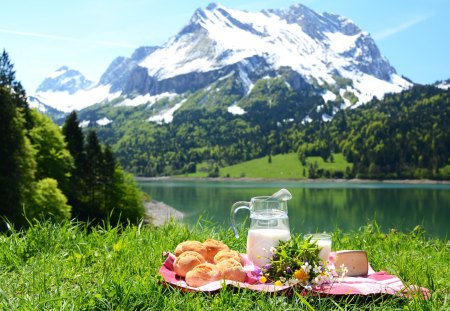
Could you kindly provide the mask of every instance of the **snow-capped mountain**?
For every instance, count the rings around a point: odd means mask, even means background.
[[[113,94],[109,86],[105,86],[99,85],[92,81],[86,78],[83,74],[76,70],[63,66],[48,76],[39,86],[36,91],[36,94],[32,97],[35,101],[58,110],[66,113],[75,110],[80,110],[96,103],[102,102],[107,99],[116,97],[121,93]]]
[[[95,86],[86,82],[79,75],[73,77],[73,87],[69,87],[68,81],[64,74],[51,76],[39,87],[36,97],[47,104],[62,111],[79,110],[96,103],[120,97],[117,101],[125,105],[152,104],[162,97],[172,97],[205,88],[220,79],[233,75],[241,87],[238,91],[244,96],[250,92],[256,81],[262,78],[280,76],[280,70],[289,70],[291,79],[285,82],[298,91],[306,87],[312,87],[323,96],[324,100],[334,100],[340,96],[344,101],[343,107],[365,103],[374,97],[381,97],[388,92],[398,92],[411,86],[410,82],[397,75],[395,70],[382,55],[370,35],[362,30],[350,20],[341,16],[327,13],[320,14],[300,4],[281,10],[267,10],[259,12],[249,12],[232,9],[216,4],[210,4],[204,9],[198,9],[185,27],[162,47],[139,48],[130,58],[120,57],[114,60]],[[60,87],[52,87],[56,78]],[[67,68],[58,72],[70,72]],[[182,103],[175,106],[181,107]]]
[[[434,84],[435,86],[444,90],[446,90],[450,89],[450,78],[449,80],[441,81],[437,82]]]
[[[93,81],[89,80],[77,70],[71,69],[66,66],[63,66],[48,76],[37,88],[37,92],[53,92],[66,91],[70,94],[73,94],[80,90],[84,90],[89,88],[95,84]]]

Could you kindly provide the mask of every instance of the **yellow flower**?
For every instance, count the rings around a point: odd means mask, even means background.
[[[306,282],[308,275],[305,270],[301,269],[299,269],[294,272],[294,277],[303,282],[304,283]]]
[[[281,286],[284,284],[279,280],[278,279],[275,283],[276,286]]]
[[[261,276],[259,279],[259,282],[262,283],[266,283],[267,282],[267,278],[265,276]]]

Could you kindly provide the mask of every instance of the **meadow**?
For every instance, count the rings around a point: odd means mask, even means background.
[[[192,227],[173,222],[157,227],[146,225],[111,227],[107,225],[90,228],[84,223],[65,222],[58,224],[47,222],[38,222],[22,232],[12,228],[0,235],[0,310],[7,310],[241,310],[450,310],[450,242],[428,237],[419,226],[411,232],[398,232],[394,230],[384,234],[376,223],[370,223],[356,231],[344,232],[337,230],[333,233],[333,244],[335,249],[362,249],[368,252],[370,263],[376,271],[383,270],[400,277],[406,285],[418,285],[428,288],[431,294],[428,301],[419,296],[411,299],[389,296],[365,297],[348,296],[343,298],[307,296],[303,297],[296,295],[297,288],[290,294],[271,294],[239,289],[224,288],[215,294],[183,292],[164,283],[158,272],[164,260],[163,253],[173,251],[177,244],[187,239],[202,240],[213,238],[221,240],[240,252],[245,252],[245,239],[235,239],[231,229],[220,229],[207,220],[200,220]],[[242,225],[241,234],[245,233]]]
[[[308,171],[311,165],[317,164],[317,169],[327,170],[331,172],[340,172],[345,173],[347,167],[351,168],[352,164],[347,162],[341,153],[333,154],[334,162],[326,162],[319,156],[312,156],[307,158],[305,165],[300,162],[297,153],[288,153],[286,154],[280,154],[269,157],[267,156],[260,158],[221,168],[219,173],[220,177],[231,178],[250,178],[273,179],[306,179],[310,176]],[[197,172],[193,174],[187,174],[188,177],[208,177],[208,170],[207,163],[198,164]]]

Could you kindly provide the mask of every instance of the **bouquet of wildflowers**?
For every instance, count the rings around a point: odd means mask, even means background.
[[[292,238],[285,242],[281,241],[277,247],[266,250],[270,259],[268,264],[261,268],[260,275],[260,282],[263,283],[269,281],[279,286],[284,285],[298,285],[306,286],[319,285],[330,282],[332,278],[331,273],[326,264],[319,256],[320,249],[315,242],[311,242],[311,237],[303,239],[300,235],[290,237]]]

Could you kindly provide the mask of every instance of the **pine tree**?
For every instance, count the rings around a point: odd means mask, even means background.
[[[23,118],[16,106],[15,98],[10,89],[4,86],[0,86],[0,215],[6,217],[11,221],[20,225],[23,220],[21,216],[24,205],[29,196],[34,179],[36,164],[34,157],[34,151],[26,135]]]
[[[87,220],[86,195],[86,184],[84,180],[84,175],[86,164],[86,156],[84,148],[84,135],[80,126],[77,114],[74,111],[67,117],[63,126],[62,130],[67,147],[74,160],[74,164],[69,181],[70,186],[66,194],[68,199],[68,204],[72,206],[72,215],[82,220]]]
[[[102,149],[95,131],[90,129],[87,136],[85,145],[86,159],[84,170],[84,179],[86,183],[87,190],[87,213],[89,218],[99,220],[105,218],[104,209],[104,200],[102,181],[102,170],[103,158]]]
[[[20,109],[25,119],[25,126],[27,130],[31,129],[33,125],[32,120],[30,113],[30,109],[27,100],[25,91],[20,82],[16,80],[14,66],[11,61],[7,52],[4,49],[0,57],[0,87],[4,87],[8,88],[12,90],[11,94],[14,98],[15,106]]]
[[[115,182],[115,172],[117,164],[116,160],[112,151],[109,145],[106,145],[103,151],[102,157],[101,174],[101,182],[103,186],[103,191],[105,211],[106,215],[110,213],[114,198],[114,190],[113,186]]]

